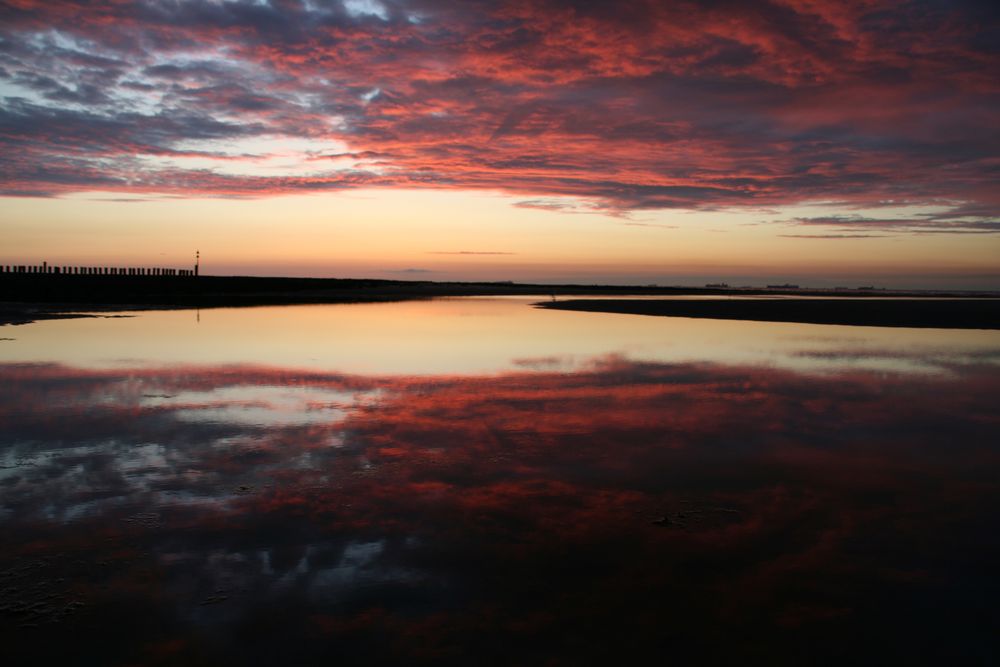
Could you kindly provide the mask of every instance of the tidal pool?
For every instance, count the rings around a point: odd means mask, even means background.
[[[995,664],[998,658],[1000,529],[1000,342],[997,331],[920,330],[660,318],[533,309],[531,299],[464,298],[402,303],[143,312],[124,317],[47,321],[0,330],[0,647],[21,662],[61,660],[68,664],[566,664],[677,662],[688,664]]]

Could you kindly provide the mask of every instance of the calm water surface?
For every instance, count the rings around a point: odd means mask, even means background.
[[[0,638],[5,654],[33,664],[56,658],[70,664],[688,664],[997,664],[1000,579],[1000,337],[996,332],[757,323],[537,310],[530,299],[475,298],[403,303],[147,312],[121,317],[52,321],[0,329]]]

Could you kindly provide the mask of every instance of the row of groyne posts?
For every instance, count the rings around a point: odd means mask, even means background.
[[[0,265],[0,274],[85,276],[198,276],[198,268],[192,269],[182,269],[151,267],[122,267],[66,266],[49,266],[46,261],[39,265]]]

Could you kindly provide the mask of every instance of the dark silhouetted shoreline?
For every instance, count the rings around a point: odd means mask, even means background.
[[[447,282],[347,279],[225,276],[91,275],[7,273],[0,275],[0,324],[20,324],[42,319],[77,317],[90,312],[177,308],[199,308],[396,301],[458,296],[675,296],[764,295],[831,296],[855,305],[875,297],[900,296],[950,296],[954,302],[977,301],[973,295],[871,291],[794,290],[595,285],[548,285],[506,282]],[[553,307],[696,317],[714,317],[852,324],[875,324],[866,313],[880,311],[883,307],[868,309],[853,305],[831,305],[835,299],[821,301],[822,306],[796,305],[813,303],[806,300],[782,301],[780,305],[763,305],[766,301],[729,302],[725,301],[677,302],[587,301],[576,307],[569,305],[576,302],[560,302]],[[942,323],[935,308],[916,307],[911,300],[908,305],[892,307],[898,321],[886,326],[954,326]],[[974,322],[995,311],[986,306],[955,307],[954,311],[962,322],[967,313],[978,313]],[[915,312],[917,321],[933,322],[914,325],[904,311]],[[728,315],[692,313],[719,312],[723,308]],[[810,319],[800,319],[808,310]]]
[[[743,299],[685,300],[573,300],[542,303],[536,305],[550,309],[675,317],[868,326],[929,328],[1000,329],[1000,299],[962,299],[920,298],[874,299],[836,297],[827,299]]]

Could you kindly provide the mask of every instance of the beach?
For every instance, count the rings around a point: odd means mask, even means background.
[[[1000,329],[1000,299],[887,298],[815,298],[811,299],[791,298],[772,299],[756,298],[752,299],[718,299],[706,300],[648,299],[641,300],[597,299],[556,301],[538,303],[539,307],[562,310],[674,317],[864,326],[975,329]]]

